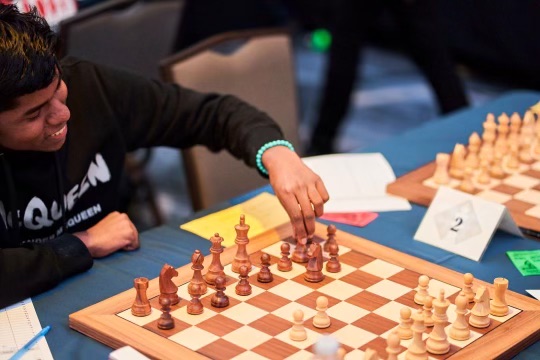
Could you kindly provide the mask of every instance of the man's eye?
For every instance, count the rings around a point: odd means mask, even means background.
[[[36,120],[39,116],[40,114],[39,112],[35,114],[27,117],[26,119],[30,121],[32,120]]]

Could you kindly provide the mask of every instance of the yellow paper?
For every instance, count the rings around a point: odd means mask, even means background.
[[[234,226],[239,223],[240,215],[245,214],[245,223],[251,226],[247,237],[254,237],[261,234],[266,231],[277,227],[290,221],[289,217],[281,205],[277,197],[269,193],[265,192],[245,202],[206,216],[191,221],[180,226],[181,229],[191,232],[204,238],[208,239],[217,233],[224,238],[223,246],[229,246],[234,245],[236,234]]]

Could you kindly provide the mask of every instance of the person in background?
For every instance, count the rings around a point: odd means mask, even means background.
[[[234,97],[200,93],[172,84],[166,84],[127,72],[72,58],[58,60],[55,56],[56,35],[35,9],[23,14],[13,5],[0,5],[0,287],[0,308],[51,288],[68,277],[87,270],[93,265],[93,259],[103,257],[120,250],[132,251],[140,246],[138,231],[127,215],[117,211],[120,181],[126,153],[135,149],[156,146],[183,148],[201,144],[215,151],[225,149],[269,178],[274,191],[290,218],[297,239],[303,240],[313,235],[316,217],[322,215],[329,194],[319,176],[306,167],[283,136],[277,124],[265,114]]]
[[[439,25],[436,0],[394,0],[380,1],[358,0],[335,0],[330,30],[333,38],[328,57],[328,61],[318,115],[307,151],[307,155],[316,155],[336,152],[335,143],[336,137],[350,105],[350,98],[358,77],[357,71],[363,48],[369,36],[370,28],[386,9],[392,14],[398,27],[404,50],[410,54],[429,82],[436,96],[440,111],[444,114],[468,105],[468,100],[460,79],[456,73],[455,66],[450,53],[445,44]]]

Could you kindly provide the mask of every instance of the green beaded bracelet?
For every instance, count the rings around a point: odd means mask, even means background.
[[[276,146],[285,146],[294,152],[295,151],[293,145],[289,142],[285,140],[273,140],[263,145],[258,151],[256,155],[256,165],[258,169],[262,174],[267,175],[268,175],[268,171],[267,170],[264,166],[262,162],[262,157],[264,152],[269,149]]]

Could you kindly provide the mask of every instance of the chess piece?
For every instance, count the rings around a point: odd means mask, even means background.
[[[523,120],[519,136],[520,150],[519,155],[519,159],[521,163],[527,164],[531,164],[535,161],[531,153],[532,146],[534,139],[534,119],[533,115],[531,111],[526,111]]]
[[[479,160],[478,155],[480,148],[481,140],[477,132],[473,132],[469,138],[469,144],[467,148],[468,152],[465,159],[466,168],[469,167],[473,169],[477,169],[479,165]]]
[[[335,225],[331,224],[327,226],[327,239],[323,246],[323,251],[328,252],[329,252],[329,246],[332,244],[337,244],[336,236],[336,232],[337,230]]]
[[[519,168],[519,147],[518,143],[513,141],[509,141],[510,152],[506,161],[506,166],[510,171],[511,172],[516,172]]]
[[[341,271],[341,265],[338,258],[339,252],[339,248],[337,243],[333,243],[329,245],[329,254],[330,258],[326,263],[326,271],[330,273],[337,273]]]
[[[473,174],[474,172],[473,168],[469,167],[466,167],[464,172],[464,176],[458,188],[461,191],[468,193],[474,193],[475,189],[475,187],[472,181]]]
[[[160,300],[165,297],[170,300],[170,306],[174,305],[178,303],[180,299],[177,293],[178,289],[176,285],[172,282],[172,277],[178,276],[178,272],[169,264],[165,264],[162,268],[159,277],[160,296],[159,299]]]
[[[252,292],[252,288],[248,281],[249,268],[245,265],[242,265],[240,268],[239,281],[236,286],[235,289],[236,294],[240,295],[241,296],[246,296],[251,294]]]
[[[212,245],[210,249],[212,256],[212,261],[208,268],[208,272],[204,275],[204,279],[208,284],[213,285],[215,284],[215,279],[219,276],[225,276],[224,269],[223,265],[221,263],[220,256],[223,251],[222,243],[224,239],[220,237],[218,233],[215,233],[213,237],[210,238]]]
[[[450,303],[445,297],[444,293],[444,289],[441,289],[438,297],[434,299],[432,304],[434,309],[433,319],[434,323],[433,329],[426,341],[426,345],[427,351],[433,354],[446,354],[450,349],[450,345],[445,331],[446,323],[448,320],[446,313]]]
[[[204,308],[200,300],[202,289],[201,285],[198,283],[194,283],[196,284],[190,284],[188,287],[188,291],[192,298],[190,302],[187,306],[187,313],[193,315],[198,315],[203,313]]]
[[[449,172],[450,176],[454,178],[459,180],[463,179],[465,167],[465,160],[466,150],[464,145],[459,143],[455,145],[451,158]]]
[[[500,150],[496,150],[494,154],[493,161],[490,168],[489,169],[489,173],[491,177],[497,179],[501,179],[505,177],[506,175],[502,166],[503,154]]]
[[[413,324],[411,328],[413,335],[413,339],[405,355],[405,359],[410,360],[428,359],[428,355],[426,351],[426,345],[423,341],[422,337],[425,329],[422,311],[422,309],[418,309],[418,311],[412,316]]]
[[[325,276],[322,272],[323,262],[322,248],[321,248],[320,244],[316,243],[312,243],[309,248],[308,254],[309,258],[308,263],[306,267],[306,271],[304,275],[304,279],[309,282],[319,282],[323,280]]]
[[[473,275],[470,273],[465,273],[464,276],[464,286],[462,290],[465,294],[467,298],[469,303],[475,302],[474,301],[475,294],[472,288],[474,279]]]
[[[317,314],[313,318],[313,326],[317,328],[326,328],[330,326],[331,320],[329,316],[327,315],[326,311],[328,307],[328,298],[324,296],[319,296],[316,300],[316,306]]]
[[[226,278],[223,276],[218,276],[215,280],[215,284],[216,294],[215,292],[211,299],[211,304],[212,306],[217,308],[221,308],[229,306],[229,300],[228,296],[224,292],[226,288]]]
[[[261,267],[259,272],[257,276],[257,281],[263,283],[268,283],[273,281],[273,275],[270,270],[269,268],[270,264],[270,257],[268,254],[264,253],[261,256]]]
[[[486,120],[483,124],[483,128],[484,130],[482,135],[483,145],[489,147],[489,148],[493,148],[496,136],[497,124],[496,125],[494,114],[490,113],[486,115]]]
[[[469,324],[474,327],[479,328],[485,328],[489,326],[491,322],[489,317],[490,311],[490,301],[488,289],[484,286],[479,286],[476,292],[474,300],[475,304],[471,310],[471,314],[469,318]]]
[[[401,353],[400,340],[399,336],[396,330],[394,330],[388,335],[387,340],[387,346],[385,350],[388,355],[387,360],[396,360],[398,359],[397,355]]]
[[[336,359],[340,346],[339,342],[332,336],[328,335],[323,335],[315,342],[314,347],[315,357],[312,359],[322,360],[326,359],[330,360],[332,359]]]
[[[509,312],[509,308],[506,302],[505,295],[506,291],[508,288],[508,279],[499,277],[494,280],[494,298],[490,302],[490,311],[491,315],[502,317],[500,316],[506,316]]]
[[[413,333],[411,328],[413,321],[411,318],[411,309],[407,307],[403,307],[400,311],[400,323],[397,330],[399,335],[399,338],[403,340],[411,339],[413,337]]]
[[[488,159],[484,158],[483,157],[480,161],[480,171],[476,179],[476,180],[479,184],[484,185],[490,184],[491,180],[491,177],[489,171],[489,167],[490,163]]]
[[[450,155],[445,153],[438,153],[436,156],[436,168],[433,176],[433,180],[436,184],[441,185],[445,185],[449,183],[450,179],[448,167],[450,159]]]
[[[188,287],[188,293],[192,294],[191,293],[189,288],[196,284],[199,285],[199,295],[204,295],[207,291],[207,285],[203,278],[202,274],[204,257],[200,250],[195,250],[191,258],[192,265],[191,268],[194,272],[192,278]]]
[[[428,296],[428,292],[429,282],[430,281],[429,277],[425,275],[421,275],[418,280],[418,284],[417,291],[414,297],[414,301],[416,304],[423,305],[425,297]]]
[[[132,305],[131,309],[131,313],[135,316],[141,317],[149,315],[151,312],[151,306],[149,300],[148,300],[146,291],[147,291],[149,282],[148,278],[142,277],[134,279],[134,287],[136,291],[136,297]]]
[[[306,238],[302,239],[297,239],[297,242],[291,258],[291,260],[297,263],[304,263],[308,262],[309,258],[307,252],[308,254],[308,249],[307,244],[308,240],[309,239]]]
[[[498,151],[502,154],[506,153],[508,144],[507,143],[507,135],[509,131],[509,122],[510,120],[506,113],[502,113],[498,118],[497,137],[495,141],[495,147],[496,151]]]
[[[434,323],[432,309],[432,304],[433,298],[429,295],[425,297],[424,302],[423,310],[424,318],[424,324],[426,327],[430,327],[434,326]]]
[[[250,227],[249,225],[245,223],[245,217],[243,213],[240,217],[240,221],[239,224],[235,225],[235,230],[237,234],[235,239],[235,243],[237,246],[237,251],[231,267],[232,271],[236,273],[240,273],[240,267],[245,265],[248,269],[248,273],[251,269],[251,262],[247,253],[247,246],[249,242],[249,239],[247,235]]]
[[[292,262],[290,258],[289,259],[290,251],[290,244],[286,242],[283,242],[280,247],[281,253],[281,257],[277,265],[278,270],[283,272],[287,272],[292,270]]]
[[[302,341],[307,339],[307,333],[304,327],[303,322],[304,314],[302,310],[298,309],[294,311],[293,316],[293,324],[289,334],[290,339],[294,341]]]
[[[364,360],[380,360],[377,351],[371,348],[366,348],[364,355]]]
[[[453,339],[460,341],[468,340],[470,336],[470,330],[467,321],[465,317],[467,313],[468,297],[462,290],[455,300],[456,310],[455,309],[456,318],[451,327],[449,332],[449,336]]]
[[[158,328],[164,330],[169,330],[174,328],[174,318],[173,320],[170,314],[170,308],[171,304],[169,298],[165,297],[164,297],[159,299],[159,300],[161,307],[162,315],[161,313],[159,320],[158,318],[157,324]]]
[[[521,128],[522,122],[520,115],[516,112],[515,112],[511,115],[510,120],[510,131],[507,139],[508,143],[513,143],[518,144],[519,142],[519,133]]]

